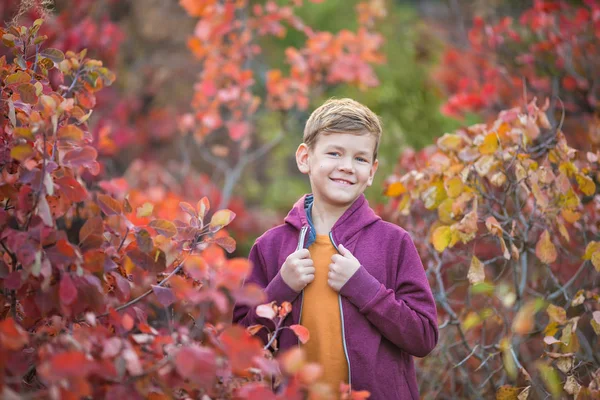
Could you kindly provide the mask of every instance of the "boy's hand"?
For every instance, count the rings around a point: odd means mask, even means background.
[[[329,266],[328,281],[329,286],[337,292],[338,292],[360,267],[360,263],[352,254],[352,253],[340,244],[338,247],[341,254],[336,254],[332,256],[332,262]]]
[[[308,284],[314,280],[315,269],[308,249],[301,249],[288,256],[280,271],[281,276],[285,283],[295,291],[300,292]]]

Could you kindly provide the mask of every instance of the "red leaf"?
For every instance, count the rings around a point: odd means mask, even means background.
[[[143,252],[140,249],[137,248],[130,250],[127,254],[136,265],[145,270],[154,273],[158,273],[163,271],[166,267],[166,256],[164,252],[159,249],[154,249],[151,253],[147,254]]]
[[[234,325],[226,328],[220,336],[221,342],[229,359],[233,373],[242,376],[249,376],[248,370],[253,364],[254,357],[263,357],[263,351],[261,342],[258,338],[254,337],[241,326]]]
[[[177,371],[183,378],[188,379],[194,383],[202,387],[212,387],[215,381],[217,369],[216,356],[214,352],[211,348],[195,345],[192,345],[180,348],[175,358],[175,364]]]
[[[232,237],[226,236],[224,237],[220,237],[215,239],[215,242],[222,247],[229,253],[231,253],[235,251],[236,247],[236,242]]]
[[[54,180],[55,184],[59,186],[61,194],[65,194],[68,199],[74,202],[80,202],[88,199],[88,193],[86,189],[74,178],[67,176],[63,176]]]
[[[304,344],[310,339],[310,335],[308,329],[301,325],[291,325],[290,328],[296,334],[300,341]]]
[[[238,141],[247,135],[250,129],[249,123],[244,122],[232,122],[227,124],[228,129],[230,138],[235,141]]]
[[[193,217],[197,217],[197,215],[196,211],[193,207],[193,206],[186,202],[180,202],[179,205],[182,210],[187,213],[191,216]]]
[[[152,289],[158,300],[164,307],[168,307],[176,301],[176,298],[171,289],[163,287],[156,285],[151,285]]]
[[[87,219],[81,228],[79,234],[79,242],[82,243],[92,235],[96,235],[100,236],[103,234],[104,226],[102,218],[98,216]]]
[[[19,350],[28,343],[29,339],[27,332],[22,329],[22,328],[10,317],[0,322],[0,342],[1,346],[7,349],[12,350]]]
[[[70,305],[77,297],[77,290],[69,274],[65,273],[62,277],[60,283],[59,291],[59,295],[61,302],[66,305]]]
[[[97,200],[97,202],[102,211],[107,215],[117,215],[122,213],[122,209],[121,205],[118,201],[107,195],[99,194]]]
[[[242,304],[247,305],[253,307],[262,303],[267,300],[266,295],[263,288],[255,284],[250,283],[236,290],[233,295],[237,304]]]
[[[125,313],[122,317],[121,321],[122,323],[123,328],[127,331],[130,331],[135,325],[135,321],[133,317],[127,313]]]
[[[96,174],[99,170],[99,166],[96,160],[97,156],[97,152],[95,148],[90,146],[86,146],[79,149],[74,149],[70,151],[65,154],[62,160],[64,165],[75,167],[85,167],[89,169],[92,174]]]
[[[46,379],[52,382],[66,378],[81,377],[87,376],[93,366],[92,362],[88,360],[84,353],[77,351],[67,351],[69,352],[60,353],[56,355],[49,361],[41,365],[38,371]]]

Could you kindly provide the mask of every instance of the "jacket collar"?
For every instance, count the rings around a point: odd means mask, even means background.
[[[381,219],[369,206],[367,199],[362,193],[336,222],[332,228],[332,234],[339,243],[345,244],[357,234],[363,228]],[[311,202],[313,194],[308,194],[301,197],[294,205],[286,217],[284,221],[299,230],[304,226],[310,226],[309,219],[306,212],[306,204]]]

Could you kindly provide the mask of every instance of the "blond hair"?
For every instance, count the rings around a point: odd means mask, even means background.
[[[381,123],[377,115],[367,107],[356,101],[348,98],[330,99],[313,111],[305,125],[303,139],[304,143],[312,150],[319,136],[334,133],[349,133],[357,135],[372,135],[376,137],[376,142],[374,152],[374,159],[377,158],[378,149],[382,131]]]

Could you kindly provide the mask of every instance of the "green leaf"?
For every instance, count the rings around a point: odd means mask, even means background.
[[[55,63],[57,64],[61,62],[65,59],[65,55],[64,54],[61,50],[54,48],[49,48],[42,50],[40,53],[42,56],[51,60]]]

